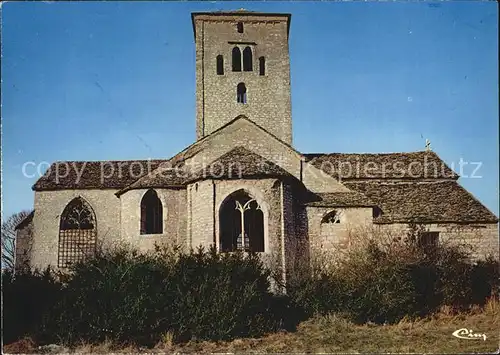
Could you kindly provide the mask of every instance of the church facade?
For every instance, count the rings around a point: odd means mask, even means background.
[[[357,229],[405,231],[413,223],[424,224],[428,231],[424,242],[431,245],[460,235],[473,245],[477,258],[490,254],[498,256],[498,218],[459,184],[457,175],[431,150],[403,153],[365,154],[328,153],[314,154],[302,153],[293,148],[288,39],[291,18],[289,14],[237,11],[233,12],[192,13],[192,19],[196,49],[196,142],[169,159],[129,161],[86,161],[55,162],[35,184],[34,212],[18,226],[16,265],[43,268],[48,265],[63,268],[95,252],[99,244],[124,242],[143,250],[153,249],[154,245],[178,245],[187,249],[214,245],[221,252],[252,250],[277,263],[286,274],[298,257],[326,250],[348,248]]]

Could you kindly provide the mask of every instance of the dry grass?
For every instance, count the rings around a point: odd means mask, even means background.
[[[335,315],[314,318],[302,323],[294,333],[276,333],[257,339],[238,339],[227,342],[191,342],[184,344],[174,344],[170,333],[165,334],[155,348],[151,349],[138,348],[134,346],[118,346],[108,342],[96,345],[82,344],[69,352],[82,354],[137,353],[375,353],[498,353],[500,338],[500,301],[489,301],[483,309],[477,307],[466,313],[454,314],[446,307],[432,317],[416,320],[405,319],[394,325],[377,325],[371,324],[355,325]],[[8,345],[3,349],[5,353],[40,353],[38,349],[31,341],[24,339],[19,342]],[[455,338],[451,333],[460,328],[472,329],[476,333],[485,333],[487,337],[486,341],[477,339],[471,340]]]
[[[132,347],[117,348],[108,343],[97,346],[84,345],[72,350],[73,353],[136,353],[140,352],[155,353],[374,353],[493,353],[499,351],[500,301],[491,301],[482,309],[476,308],[467,313],[455,314],[446,309],[431,317],[412,321],[405,319],[394,325],[377,325],[371,324],[355,325],[335,315],[315,318],[302,323],[295,333],[276,333],[257,339],[238,339],[228,342],[191,342],[184,344],[173,344],[171,334],[166,334],[161,342],[153,349],[144,349]],[[487,340],[470,340],[455,338],[451,333],[460,328],[472,329],[476,333],[486,333]]]

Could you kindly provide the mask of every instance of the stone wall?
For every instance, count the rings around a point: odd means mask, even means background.
[[[196,144],[189,152],[191,155],[187,157],[185,163],[191,166],[195,169],[201,168],[205,166],[222,155],[239,146],[241,146],[275,163],[295,176],[299,178],[301,169],[301,155],[290,147],[272,137],[272,136],[245,119],[240,119],[218,132],[215,133],[206,139]]]
[[[197,182],[188,186],[188,193],[190,196],[191,205],[190,216],[191,220],[190,224],[190,228],[188,231],[191,242],[191,247],[195,249],[200,246],[208,249],[214,242],[214,226],[215,222],[214,217],[214,206],[215,202],[214,195],[214,180],[206,180]]]
[[[222,155],[239,146],[244,147],[272,162],[278,165],[303,182],[306,187],[311,190],[317,192],[347,192],[351,191],[332,177],[308,163],[304,162],[301,154],[285,144],[277,140],[273,137],[253,124],[244,119],[240,119],[204,140],[197,143],[188,150],[185,160],[185,164],[190,166],[194,170],[201,169]]]
[[[307,207],[307,214],[308,230],[311,253],[313,259],[319,258],[321,254],[327,254],[336,253],[337,251],[349,248],[352,242],[351,238],[355,235],[358,231],[371,228],[373,219],[372,214],[372,208],[366,207],[341,208],[331,207]],[[321,223],[323,217],[334,210],[338,212],[341,223]]]
[[[499,254],[499,239],[498,224],[473,223],[469,224],[443,223],[445,224],[425,224],[427,231],[439,232],[439,243],[454,243],[467,244],[472,247],[472,256],[477,259],[481,259],[490,254],[498,258]],[[382,234],[397,235],[406,235],[409,226],[405,224],[380,224],[375,226]]]
[[[33,220],[16,230],[15,251],[15,270],[18,271],[28,269],[30,268],[31,261],[32,257],[33,235]]]
[[[261,253],[262,260],[270,267],[282,266],[281,252],[282,232],[282,216],[281,185],[280,181],[275,179],[242,179],[240,180],[210,180],[200,181],[188,186],[188,205],[187,222],[188,237],[193,248],[200,246],[207,248],[214,244],[219,245],[219,227],[220,221],[219,211],[226,198],[233,193],[239,190],[244,190],[260,204],[264,215],[264,253]],[[293,232],[288,225],[289,233]]]
[[[215,208],[215,216],[216,240],[219,241],[219,211],[225,199],[234,192],[240,190],[244,190],[259,203],[264,215],[264,253],[269,255],[279,253],[279,249],[281,237],[281,204],[279,198],[279,180],[273,179],[243,179],[241,180],[224,180],[216,181]]]
[[[121,208],[121,239],[132,246],[136,247],[140,250],[152,250],[155,244],[162,245],[181,246],[186,247],[186,189],[154,189],[162,203],[163,209],[163,233],[143,235],[140,234],[141,214],[141,200],[148,189],[138,189],[136,190],[130,190],[120,196]]]
[[[196,49],[197,135],[198,139],[208,135],[240,114],[245,115],[285,142],[292,143],[290,80],[290,70],[287,29],[288,23],[286,16],[236,16],[200,15],[195,17]],[[247,46],[252,49],[253,71],[232,72],[232,50],[237,45],[242,51]],[[242,81],[247,87],[247,104],[237,103],[237,86]],[[216,75],[216,58],[220,54],[224,59],[224,75]],[[266,67],[264,75],[259,75],[259,58],[265,56]],[[243,33],[238,33],[236,26],[239,21],[243,22],[244,28]]]
[[[281,247],[285,249],[282,255],[285,261],[284,270],[284,282],[288,279],[289,274],[293,271],[295,264],[298,251],[299,253],[298,246],[299,239],[296,232],[297,228],[295,215],[296,209],[293,187],[288,183],[283,182],[281,187],[282,189],[283,223],[283,238]]]
[[[307,207],[308,233],[312,257],[317,259],[320,255],[340,252],[350,247],[359,239],[375,237],[387,240],[394,238],[406,236],[409,228],[408,224],[372,224],[372,213],[370,208],[346,208]],[[439,243],[455,243],[466,244],[472,247],[472,258],[479,259],[491,255],[498,258],[500,249],[498,224],[471,223],[466,225],[453,223],[446,223],[442,224],[424,224],[427,231],[439,232]],[[321,224],[321,218],[334,209],[341,214],[341,223]]]
[[[115,194],[116,190],[109,189],[103,190],[92,190],[68,190],[46,191],[36,191],[34,203],[35,214],[33,218],[34,230],[35,237],[33,242],[32,255],[32,267],[44,268],[49,265],[57,267],[60,217],[67,204],[76,197],[81,197],[86,200],[93,210],[96,216],[97,232],[97,240],[104,243],[120,240],[120,200]]]

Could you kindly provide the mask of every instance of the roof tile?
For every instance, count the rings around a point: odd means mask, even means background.
[[[304,154],[306,161],[330,175],[341,180],[364,179],[407,179],[411,180],[420,179],[457,179],[459,176],[442,161],[437,154],[431,151],[423,151],[419,152],[399,153],[380,153],[376,154],[368,153],[340,153],[318,154]]]
[[[402,182],[398,183],[376,182],[348,182],[344,184],[350,189],[362,193],[375,202],[383,213],[374,221],[380,223],[406,223],[410,222],[421,223],[439,223],[450,222],[459,223],[482,222],[494,223],[498,221],[497,217],[455,181],[441,181],[432,182]]]

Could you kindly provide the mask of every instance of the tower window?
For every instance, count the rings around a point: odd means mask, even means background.
[[[232,71],[237,72],[241,71],[241,52],[239,48],[238,47],[234,47],[232,51]]]
[[[217,75],[224,75],[223,55],[218,55],[216,58],[216,67]]]
[[[243,51],[243,70],[246,71],[251,71],[253,70],[252,59],[252,52],[251,48],[247,46]]]
[[[237,25],[237,29],[238,33],[243,33],[243,24],[242,22],[238,22]]]
[[[245,84],[243,83],[239,83],[237,86],[237,102],[240,103],[246,104],[247,103],[246,88]]]
[[[265,75],[265,56],[264,58],[263,56],[259,58],[259,73],[261,76]]]

